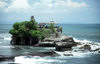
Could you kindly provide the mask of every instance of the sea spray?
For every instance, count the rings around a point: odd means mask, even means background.
[[[58,62],[60,61],[56,59],[56,60],[53,59],[49,57],[42,57],[36,56],[32,57],[34,56],[29,57],[25,56],[17,56],[19,57],[15,57],[15,63],[26,64],[45,64],[53,62]]]

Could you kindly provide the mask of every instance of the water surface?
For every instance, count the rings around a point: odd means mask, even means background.
[[[62,56],[64,55],[57,57],[36,57],[38,56],[34,57],[27,57],[19,56],[21,57],[16,57],[14,62],[16,63],[20,62],[22,64],[100,64],[100,54],[96,54],[88,53],[85,54],[81,53],[72,53],[76,55],[72,56]],[[75,24],[77,25],[69,24],[60,24],[63,28],[63,34],[67,35],[68,36],[74,37],[75,42],[76,41],[85,42],[97,43],[100,43],[100,25],[98,24]],[[43,51],[55,50],[55,48],[51,47],[40,47],[24,46],[16,46],[10,45],[11,35],[10,36],[9,31],[12,27],[12,25],[0,25],[0,55],[6,55],[10,56],[17,55],[26,54],[32,52],[42,52],[40,51],[44,52]],[[0,64],[7,64],[12,62],[13,61],[9,62],[11,61],[6,61],[4,62],[0,62]],[[57,52],[61,54],[63,53],[61,52]]]

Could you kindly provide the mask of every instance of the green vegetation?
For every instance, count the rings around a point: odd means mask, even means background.
[[[42,28],[42,30],[38,28],[38,23],[34,20],[29,20],[31,21],[18,22],[17,22],[13,25],[13,29],[12,29],[8,32],[14,36],[17,36],[22,38],[27,37],[32,37],[36,39],[41,39],[45,38],[45,36],[50,34],[50,30],[48,29]]]
[[[12,29],[8,32],[13,35],[18,35],[18,30],[14,29]]]
[[[49,29],[45,29],[45,27],[43,27],[42,29],[42,33],[41,31],[43,38],[44,36],[49,37],[50,36],[51,30]]]
[[[52,33],[56,33],[55,27],[54,23],[50,23],[49,29],[50,28],[52,32]]]
[[[36,41],[43,40],[45,37],[50,37],[50,36],[52,33],[56,33],[55,26],[54,26],[54,23],[51,23],[49,24],[48,28],[46,28],[45,26],[41,28],[39,28],[40,25],[38,25],[38,23],[35,20],[30,20],[30,21],[17,22],[15,24],[13,24],[13,28],[8,32],[13,35],[13,37],[15,37],[16,39],[15,41],[17,42],[17,40],[19,40],[18,42],[22,42],[23,41],[23,42],[26,41],[27,43],[28,39],[30,39],[30,43],[32,40],[36,40]],[[24,40],[24,41],[23,40]]]
[[[42,39],[41,32],[38,30],[30,30],[29,33],[31,36],[32,37],[38,39]]]

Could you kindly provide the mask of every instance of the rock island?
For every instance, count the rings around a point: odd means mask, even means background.
[[[75,45],[76,44],[73,39],[72,37],[69,37],[62,34],[62,27],[58,25],[57,24],[56,22],[52,21],[51,21],[48,23],[43,22],[39,23],[36,22],[33,15],[32,17],[31,15],[31,17],[30,21],[16,22],[13,26],[13,28],[8,32],[13,35],[12,36],[11,44],[14,45],[28,45],[35,46],[50,47],[56,47],[56,50],[59,51],[63,51],[71,49],[71,47]]]

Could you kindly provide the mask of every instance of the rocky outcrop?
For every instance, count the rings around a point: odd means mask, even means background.
[[[55,47],[55,44],[53,43],[40,43],[38,44],[37,45],[37,46],[44,47]]]
[[[100,48],[98,48],[96,49],[91,51],[99,51],[100,49]]]
[[[46,39],[48,40],[44,40],[38,43],[36,46],[45,47],[55,47],[55,43],[54,42],[56,41],[52,40]]]
[[[12,39],[11,44],[16,45],[30,45],[42,47],[55,47],[56,51],[62,51],[71,50],[72,48],[72,46],[77,45],[74,41],[72,37],[68,37],[64,35],[60,36],[62,37],[57,38],[53,38],[49,37],[50,38],[45,38],[45,39],[41,41],[30,37],[31,38],[24,37],[26,38],[14,37],[16,36],[12,37]],[[40,42],[39,43],[39,41],[40,41]]]
[[[3,61],[5,61],[14,60],[14,56],[4,56],[0,55],[0,62]]]
[[[39,43],[39,39],[37,39],[30,37],[31,38],[26,37],[22,38],[17,36],[12,36],[12,39],[10,43],[13,45],[34,45],[38,43]]]
[[[65,42],[74,42],[73,38],[70,37],[68,38],[63,39],[60,41]]]
[[[55,48],[56,46],[56,51],[66,51],[71,50],[73,45],[74,45],[74,42],[56,42]]]
[[[80,48],[80,49],[91,50],[91,46],[89,45],[85,45],[81,47]]]
[[[45,38],[43,41],[39,42],[40,41],[33,38],[25,38],[15,37],[16,36],[12,37],[12,39],[11,44],[16,45],[32,45],[44,47],[56,47],[57,52],[58,51],[65,50],[66,49],[67,50],[71,49],[72,46],[76,44],[75,43],[73,39],[73,38],[65,36],[63,36],[59,38]]]
[[[65,38],[60,41],[56,42],[55,43],[56,51],[67,51],[72,49],[72,46],[76,45],[76,44],[73,39],[74,38],[64,36]]]
[[[72,46],[77,45],[74,41],[73,38],[62,35],[62,37],[60,38],[47,38],[45,39],[41,42],[37,44],[37,46],[48,47],[55,47],[55,50],[58,51],[65,51],[73,49],[72,48]]]
[[[100,53],[100,51],[97,52]]]

